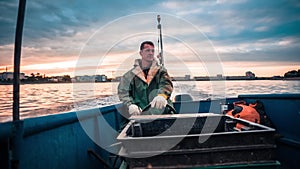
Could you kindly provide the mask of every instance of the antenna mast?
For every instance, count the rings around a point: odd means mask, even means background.
[[[158,26],[157,27],[159,30],[159,38],[160,46],[161,50],[159,56],[160,54],[159,61],[160,59],[160,63],[163,67],[164,66],[163,51],[162,35],[162,29],[161,22],[160,24],[161,19],[160,15],[157,15]]]

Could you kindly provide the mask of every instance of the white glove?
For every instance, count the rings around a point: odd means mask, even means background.
[[[141,111],[141,107],[140,109],[137,105],[134,104],[131,104],[128,108],[130,109],[128,110],[130,115],[140,115],[142,110]]]
[[[167,100],[162,96],[157,96],[152,100],[151,104],[150,102],[152,108],[162,109],[166,107],[167,103]]]

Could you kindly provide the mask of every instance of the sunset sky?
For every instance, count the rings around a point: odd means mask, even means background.
[[[81,75],[105,74],[110,77],[121,75],[133,65],[133,60],[140,57],[138,53],[140,43],[144,40],[151,40],[155,42],[157,50],[158,33],[156,16],[161,14],[165,66],[172,76],[181,76],[187,74],[194,76],[214,76],[218,74],[229,75],[244,75],[246,71],[251,71],[259,77],[278,75],[283,76],[285,72],[300,69],[300,1],[296,0],[241,0],[237,1],[217,0],[196,1],[192,0],[148,1],[109,0],[105,1],[95,0],[27,0],[25,20],[23,35],[23,43],[21,65],[21,71],[27,74],[34,73],[46,74],[48,76],[68,74],[72,76]],[[14,40],[18,1],[14,0],[0,0],[0,72],[13,70]]]

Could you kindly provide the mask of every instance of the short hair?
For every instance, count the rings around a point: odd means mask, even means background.
[[[146,41],[142,42],[140,46],[140,50],[143,50],[144,48],[145,43],[146,44],[150,45],[154,47],[154,43],[151,41]]]

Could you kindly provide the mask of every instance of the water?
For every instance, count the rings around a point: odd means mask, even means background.
[[[20,86],[20,109],[21,119],[52,114],[89,108],[110,105],[119,102],[117,95],[116,96],[118,82],[111,82],[107,83],[84,83],[48,84],[26,84]],[[172,98],[179,93],[187,93],[191,94],[194,100],[212,99],[228,97],[235,97],[240,94],[253,94],[286,93],[300,93],[300,81],[263,80],[257,80],[253,81],[182,81],[174,82],[174,91]],[[0,85],[0,122],[9,121],[12,119],[13,85]]]

